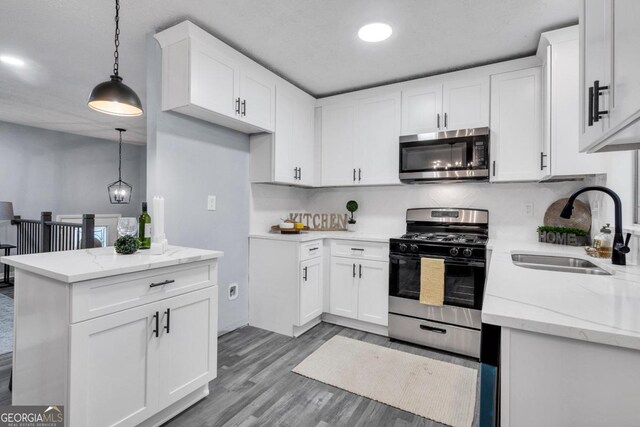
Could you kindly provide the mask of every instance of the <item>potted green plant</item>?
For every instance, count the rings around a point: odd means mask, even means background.
[[[347,230],[353,232],[357,231],[356,230],[356,221],[354,218],[354,212],[357,211],[358,207],[358,203],[353,200],[349,200],[346,205],[346,209],[350,212],[350,217],[347,222]]]
[[[539,226],[537,229],[539,242],[573,246],[587,246],[589,243],[588,231],[579,228],[571,227],[549,226]]]

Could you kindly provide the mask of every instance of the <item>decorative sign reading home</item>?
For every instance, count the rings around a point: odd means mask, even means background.
[[[302,223],[309,228],[310,231],[342,231],[347,230],[348,214],[326,213],[289,213],[289,219],[293,221]]]
[[[568,227],[561,227],[541,226],[537,228],[538,234],[539,242],[556,244],[574,246],[587,246],[589,243],[587,232],[581,229]]]

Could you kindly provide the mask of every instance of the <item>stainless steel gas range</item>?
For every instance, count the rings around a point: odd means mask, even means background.
[[[476,358],[480,357],[481,312],[486,272],[486,245],[488,237],[488,211],[476,209],[436,208],[408,209],[406,214],[407,234],[390,240],[389,318],[388,329],[390,337]],[[421,257],[444,259],[444,302],[443,306],[427,305],[419,303],[420,294]]]

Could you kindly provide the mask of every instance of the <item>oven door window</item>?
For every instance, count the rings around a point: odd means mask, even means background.
[[[445,260],[445,293],[444,304],[468,308],[481,309],[485,275],[485,265],[481,262],[461,262]],[[390,259],[390,271],[389,292],[390,296],[419,300],[420,296],[420,257],[403,256],[391,254]]]
[[[450,143],[445,142],[441,143],[409,143],[401,145],[401,173],[455,170],[464,170],[472,168],[473,164],[472,144],[467,142],[462,142]]]

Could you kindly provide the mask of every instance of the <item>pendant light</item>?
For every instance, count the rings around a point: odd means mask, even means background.
[[[119,24],[119,11],[120,7],[119,0],[116,0],[115,29],[115,45],[113,75],[110,76],[110,80],[99,84],[94,88],[89,96],[87,105],[92,109],[107,114],[119,116],[139,116],[143,114],[142,104],[137,94],[128,86],[122,83],[122,77],[119,76],[119,37],[120,33]]]
[[[119,179],[108,186],[108,192],[111,205],[112,204],[127,204],[130,202],[132,190],[132,186],[125,182],[121,178],[122,154],[122,133],[127,129],[117,128],[115,130],[119,132],[119,165],[118,167]]]

